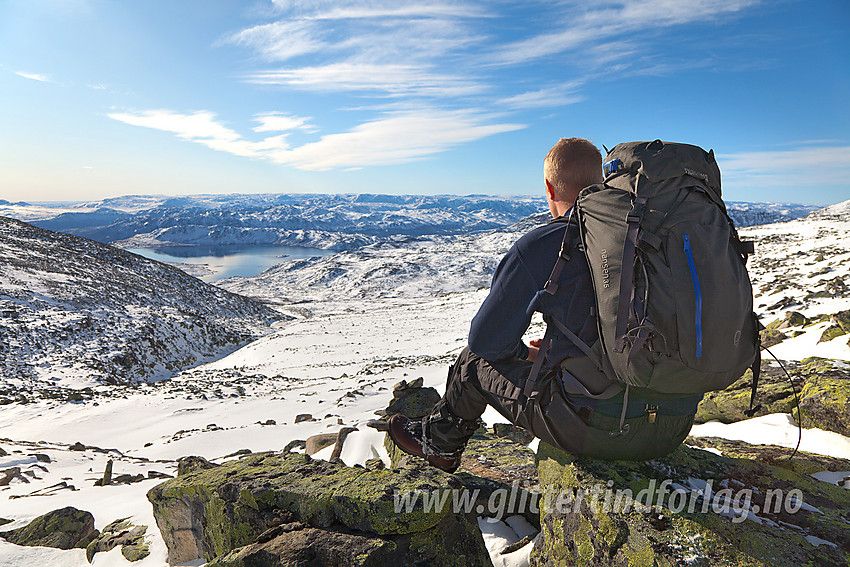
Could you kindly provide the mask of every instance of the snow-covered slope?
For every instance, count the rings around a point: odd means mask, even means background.
[[[523,233],[546,219],[544,214],[505,228],[475,234],[385,237],[366,247],[307,262],[291,261],[253,278],[225,280],[224,287],[281,304],[295,318],[271,324],[267,335],[220,358],[185,370],[171,379],[153,383],[98,385],[73,397],[31,396],[28,404],[10,402],[0,410],[0,447],[9,452],[0,465],[28,471],[27,482],[16,480],[0,493],[0,516],[15,520],[7,527],[17,528],[39,514],[70,504],[93,512],[98,530],[116,519],[129,516],[147,527],[152,554],[136,567],[166,567],[165,549],[143,494],[161,480],[150,477],[134,485],[93,486],[111,458],[117,473],[174,473],[176,457],[193,454],[220,461],[239,450],[279,450],[291,441],[353,425],[351,453],[343,452],[343,460],[349,464],[382,454],[382,436],[364,426],[376,410],[387,406],[395,382],[423,377],[425,384],[443,391],[447,367],[465,344],[470,320],[484,297],[492,271],[504,251]],[[187,334],[189,327],[168,324],[178,290],[191,290],[198,311],[225,299],[170,268],[72,237],[56,242],[33,237],[11,241],[4,232],[0,241],[0,300],[18,302],[32,280],[30,295],[40,311],[21,315],[28,324],[14,327],[14,337],[36,337],[63,345],[48,332],[66,325],[78,308],[107,316],[97,336],[69,333],[66,357],[32,359],[34,373],[84,381],[92,372],[81,366],[62,367],[76,353],[111,349],[119,336],[131,339],[138,322],[121,310],[123,302],[139,306],[157,302],[145,321]],[[760,314],[766,324],[796,309],[815,323],[782,330],[789,337],[771,349],[782,358],[797,359],[814,354],[850,360],[847,336],[816,344],[828,322],[818,317],[850,308],[847,291],[837,282],[850,283],[850,201],[791,222],[752,227],[740,231],[758,244],[750,263]],[[797,429],[781,414],[735,424],[735,432],[712,426],[698,433],[742,437],[746,431],[750,440],[794,445]],[[85,552],[22,548],[0,541],[0,565],[18,567],[40,564],[86,567]],[[850,457],[850,439],[822,442],[824,431],[803,430],[805,449]],[[145,278],[172,282],[164,299],[137,281],[120,286],[141,265]],[[129,565],[117,551],[95,558],[95,565]],[[42,265],[61,256],[68,267],[49,271]],[[259,325],[263,315],[247,312],[245,325]],[[23,319],[0,319],[0,328],[10,329]],[[33,265],[12,270],[6,258]],[[528,337],[542,335],[542,325],[536,320]],[[295,415],[307,413],[315,419],[295,422]],[[74,351],[87,340],[98,348]],[[490,410],[485,421],[505,421]],[[37,242],[32,254],[22,251],[28,242]],[[82,451],[69,450],[78,441],[87,447]],[[52,462],[39,461],[35,454],[47,454]],[[168,348],[182,352],[177,341]],[[242,317],[236,308],[227,316]]]
[[[176,268],[83,238],[44,230],[22,222],[0,217],[0,346],[1,390],[25,397],[33,395],[35,390],[53,387],[165,377],[236,347],[257,333],[265,332],[269,323],[281,315],[263,305],[192,278]]]
[[[234,194],[175,197],[151,196],[129,196],[82,203],[58,203],[54,206],[0,203],[0,214],[32,222],[40,227],[75,234],[106,243],[115,243],[124,248],[166,246],[170,244],[191,245],[233,245],[272,244],[342,250],[350,250],[399,236],[448,235],[465,235],[484,230],[503,228],[528,216],[548,210],[542,196],[528,197],[377,195],[308,195],[286,194],[247,195]],[[728,202],[728,211],[738,226],[785,221],[804,216],[817,208],[809,205],[762,203]]]

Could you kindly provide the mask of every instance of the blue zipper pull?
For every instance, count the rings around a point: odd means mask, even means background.
[[[684,249],[688,262],[694,287],[695,299],[695,323],[697,344],[696,345],[696,357],[700,359],[702,348],[702,328],[701,324],[702,306],[702,302],[701,291],[692,250],[688,234],[683,234],[684,245]]]

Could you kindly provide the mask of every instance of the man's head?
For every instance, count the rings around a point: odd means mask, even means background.
[[[572,205],[581,190],[587,186],[599,183],[603,180],[602,169],[602,157],[600,152],[590,141],[580,138],[562,139],[551,148],[544,161],[544,176],[551,210],[557,203],[566,204],[566,208]],[[553,208],[553,216],[557,216]]]

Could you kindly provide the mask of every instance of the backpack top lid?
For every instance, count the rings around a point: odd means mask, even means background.
[[[720,171],[715,159],[713,149],[707,152],[698,146],[682,143],[664,142],[656,140],[651,142],[631,142],[618,144],[607,155],[606,162],[616,159],[620,160],[624,169],[639,174],[653,182],[658,182],[687,175],[693,178],[696,183],[716,193],[717,197],[721,197],[721,180]]]

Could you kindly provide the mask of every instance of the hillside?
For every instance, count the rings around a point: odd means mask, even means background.
[[[281,315],[266,306],[204,283],[173,267],[80,237],[50,231],[0,216],[0,361],[2,394],[30,395],[35,387],[89,385],[161,378],[232,350],[263,330]]]

